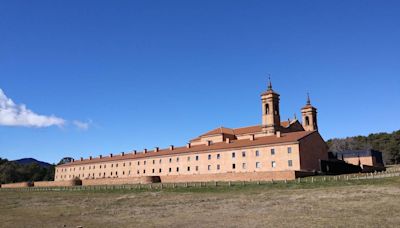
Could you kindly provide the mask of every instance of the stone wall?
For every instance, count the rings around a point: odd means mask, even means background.
[[[86,179],[82,180],[82,185],[85,186],[107,185],[116,185],[135,184],[148,184],[153,182],[153,181],[152,177],[135,177],[131,178],[114,178],[94,179]]]
[[[34,182],[34,187],[63,187],[78,186],[82,185],[82,182],[79,180],[70,180],[68,181],[48,181]]]
[[[296,171],[272,171],[270,172],[256,172],[250,173],[246,172],[240,173],[224,173],[208,174],[188,175],[161,176],[161,183],[171,183],[194,182],[198,182],[221,181],[259,181],[282,180],[294,180],[296,177]]]
[[[2,183],[1,188],[24,188],[33,186],[33,184],[29,182],[19,182],[21,183],[17,183],[3,184]]]

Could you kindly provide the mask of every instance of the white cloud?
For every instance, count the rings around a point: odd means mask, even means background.
[[[83,130],[88,130],[91,123],[91,121],[87,122],[83,122],[76,120],[74,120],[73,123],[78,129]]]
[[[62,127],[66,122],[66,121],[53,115],[49,116],[41,115],[37,114],[30,110],[26,108],[24,104],[17,105],[9,98],[5,95],[2,89],[0,89],[0,125],[7,126],[35,127],[40,128],[44,127],[57,126]]]

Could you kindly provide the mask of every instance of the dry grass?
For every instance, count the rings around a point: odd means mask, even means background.
[[[194,192],[182,190],[172,191],[122,191],[100,192],[89,191],[83,192],[4,192],[0,191],[0,227],[7,227],[151,227],[298,227],[398,227],[400,220],[400,178],[391,178],[384,180],[347,186],[339,184],[335,186],[321,186],[301,188],[275,188],[259,186],[250,186],[242,188],[227,188],[219,191],[207,190]]]

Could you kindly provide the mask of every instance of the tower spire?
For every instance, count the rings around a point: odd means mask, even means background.
[[[309,93],[307,93],[307,105],[311,105],[311,102]]]
[[[271,91],[272,90],[272,86],[271,77],[270,76],[272,75],[268,74],[269,78],[268,76],[269,81],[268,86],[268,90]]]

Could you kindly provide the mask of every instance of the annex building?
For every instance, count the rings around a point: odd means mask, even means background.
[[[269,180],[292,180],[299,176],[310,175],[321,170],[320,161],[328,159],[328,148],[325,142],[318,132],[317,109],[311,105],[309,97],[306,104],[301,110],[301,123],[297,118],[282,122],[280,116],[280,95],[273,90],[271,82],[269,83],[267,91],[261,94],[261,108],[262,112],[260,125],[238,128],[230,128],[220,127],[199,136],[189,141],[187,145],[179,147],[172,146],[162,149],[157,147],[151,150],[135,151],[105,156],[83,158],[56,167],[55,181],[60,183],[80,179],[83,185],[123,184],[136,183],[146,183],[155,181],[168,182],[242,181]]]

